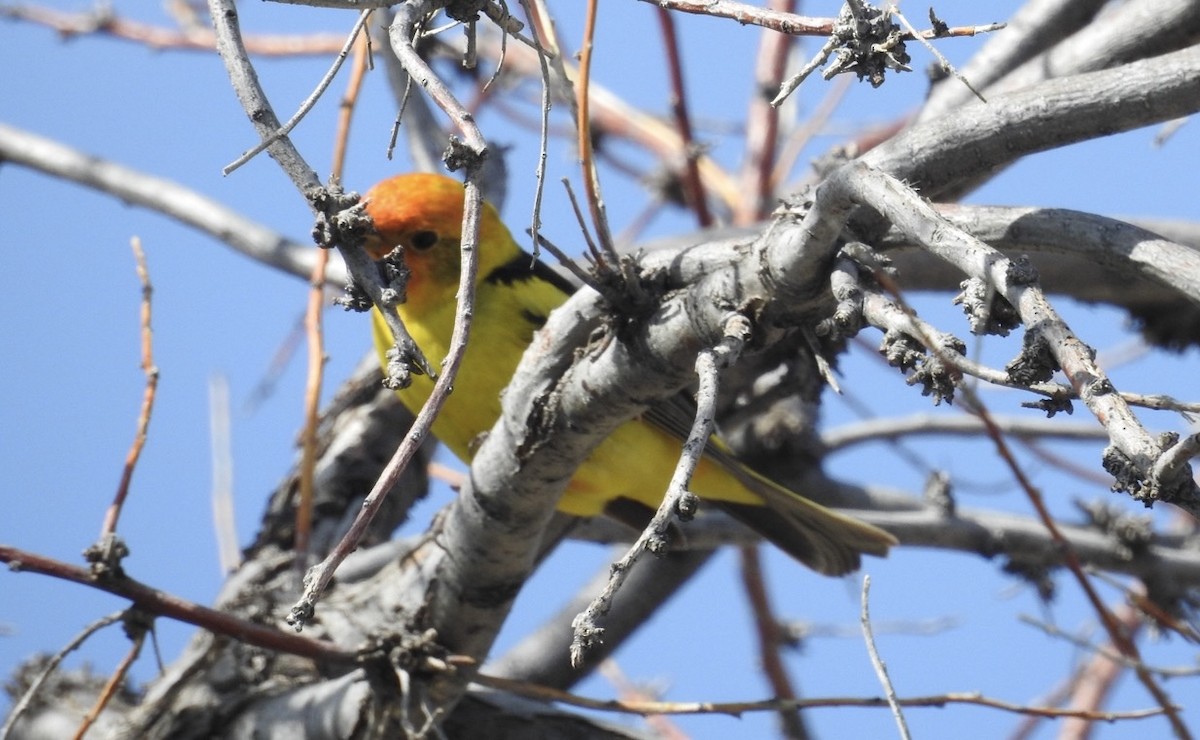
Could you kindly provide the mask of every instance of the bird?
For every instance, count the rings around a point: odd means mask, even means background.
[[[501,396],[522,355],[553,309],[564,303],[575,289],[563,276],[522,249],[491,204],[484,201],[479,226],[475,304],[469,341],[450,395],[432,425],[434,435],[468,465],[479,437],[492,427],[501,414]],[[410,173],[387,178],[364,193],[364,209],[373,222],[364,245],[372,259],[381,260],[399,247],[408,275],[405,300],[394,308],[432,367],[439,367],[449,351],[460,275],[464,187],[457,179],[442,174]],[[744,466],[715,435],[708,445],[688,488],[701,499],[720,507],[813,570],[833,577],[859,569],[862,554],[885,556],[897,540],[882,529],[827,508]],[[681,451],[683,438],[652,409],[618,427],[578,468],[557,505],[560,512],[581,517],[608,515],[635,510],[649,513],[659,506]],[[416,414],[431,394],[435,382],[428,375],[414,374],[411,385],[397,392],[403,404]],[[372,317],[374,342],[384,368],[394,337],[377,306]]]

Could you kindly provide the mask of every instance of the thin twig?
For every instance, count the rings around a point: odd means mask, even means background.
[[[1063,561],[1080,586],[1092,608],[1096,613],[1115,647],[1134,662],[1135,672],[1142,683],[1159,704],[1178,738],[1190,738],[1191,734],[1179,716],[1178,709],[1142,662],[1136,643],[1127,635],[1100,597],[1084,570],[1080,560],[1046,506],[1041,490],[1034,486],[1013,454],[1000,429],[971,387],[963,384],[960,388],[968,409],[984,423],[1000,457],[1007,466],[1033,506],[1042,523],[1061,550]],[[931,351],[945,355],[935,343],[924,337]],[[903,300],[897,293],[894,297],[899,301]],[[951,362],[953,358],[944,358],[944,361]]]
[[[836,37],[831,36],[806,64],[800,70],[781,85],[779,91],[769,104],[774,107],[778,107],[822,64],[830,57],[840,42]]]
[[[616,252],[609,230],[605,208],[600,192],[599,174],[594,155],[591,128],[589,84],[599,0],[588,0],[587,4],[583,37],[579,54],[578,78],[576,84],[576,95],[578,103],[577,140],[585,194],[591,215],[592,225],[601,248],[615,270],[623,263]],[[637,284],[637,280],[630,280],[626,282],[633,290]]]
[[[743,25],[756,25],[789,35],[824,36],[832,32],[837,19],[802,16],[731,0],[642,0],[671,10],[734,20]],[[912,35],[923,38],[968,37],[999,30],[1006,26],[1002,22],[979,25],[947,28],[940,31],[933,29],[925,31],[916,31]],[[906,34],[904,38],[912,37]]]
[[[53,29],[65,39],[96,34],[134,42],[153,50],[213,51],[215,44],[215,35],[210,27],[196,26],[181,30],[156,26],[119,16],[109,4],[74,14],[32,5],[0,5],[0,16],[31,22]],[[345,41],[343,35],[325,34],[274,35],[257,34],[245,38],[247,51],[257,56],[280,57],[294,57],[324,55],[337,51]]]
[[[886,332],[891,328],[914,337],[926,336],[936,336],[942,332],[918,316],[904,311],[882,293],[866,285],[862,285],[864,316],[870,324]],[[992,385],[1027,391],[1054,399],[1080,399],[1078,390],[1069,385],[1055,382],[1043,382],[1024,384],[1013,381],[1005,371],[994,369],[963,356],[954,357],[954,366],[965,375],[973,376]],[[1117,395],[1129,405],[1150,409],[1190,413],[1200,413],[1200,402],[1183,401],[1161,394],[1142,394],[1121,390]]]
[[[800,16],[789,12],[728,0],[652,0],[656,5],[675,11],[730,19],[742,24],[753,24],[788,35],[828,35],[833,28],[836,19]]]
[[[688,715],[704,715],[717,714],[738,717],[749,712],[777,712],[788,709],[837,708],[843,707],[888,708],[890,704],[882,697],[864,698],[848,697],[812,698],[783,701],[774,699],[740,702],[629,702],[593,699],[553,688],[511,679],[500,678],[478,673],[472,681],[480,685],[543,701],[551,701],[586,709],[644,716],[665,714]],[[1094,712],[1041,706],[1025,706],[990,698],[977,693],[950,693],[938,695],[896,698],[896,703],[902,707],[924,707],[941,708],[956,704],[987,707],[1017,714],[1052,718],[1077,717],[1106,721],[1149,719],[1161,716],[1165,713],[1161,706],[1139,710]]]
[[[869,609],[869,600],[870,576],[864,574],[861,596],[861,611],[860,618],[864,640],[872,665],[884,689],[886,699],[896,722],[899,735],[905,740],[912,740],[904,715],[892,684],[885,664],[878,652],[871,627]]]
[[[307,565],[311,530],[315,483],[315,471],[318,454],[319,407],[326,360],[323,337],[323,325],[325,270],[328,262],[329,250],[319,248],[311,279],[305,316],[305,326],[308,343],[307,377],[304,398],[304,427],[301,433],[301,461],[299,473],[299,499],[296,505],[295,542],[296,569],[301,572]],[[331,182],[342,182],[351,123],[369,61],[369,34],[356,34],[354,58],[347,86],[340,107],[332,161]],[[373,11],[364,11],[363,23]]]
[[[595,241],[592,237],[582,210],[569,179],[564,177],[560,180],[566,193],[578,226],[585,243],[584,253],[591,258],[593,262],[598,264],[602,257]]]
[[[240,618],[228,613],[200,605],[146,585],[131,578],[96,578],[90,570],[35,553],[5,545],[0,545],[0,563],[8,564],[10,572],[27,572],[54,577],[113,594],[126,599],[146,613],[167,617],[264,649],[337,664],[354,664],[362,657],[355,651],[345,650],[333,644],[300,636]]]
[[[538,235],[536,245],[544,248],[554,256],[577,280],[601,293],[602,288],[593,275],[588,272],[555,244],[543,236]]]
[[[449,348],[439,375],[427,401],[362,504],[358,514],[341,540],[332,548],[323,561],[309,570],[304,580],[304,591],[286,620],[298,631],[312,618],[318,601],[331,581],[339,564],[358,547],[372,520],[386,501],[386,496],[428,436],[433,422],[449,395],[465,353],[473,311],[478,262],[479,231],[483,198],[478,184],[481,166],[488,150],[486,142],[474,119],[445,85],[436,76],[414,47],[415,29],[420,25],[424,9],[410,4],[399,7],[389,33],[392,49],[410,76],[426,90],[463,133],[467,150],[458,154],[464,160],[458,163],[466,169],[461,249],[462,258],[458,289],[458,301]],[[393,322],[406,332],[392,306],[380,305],[380,312],[391,326]],[[353,251],[366,258],[362,248]]]
[[[238,10],[234,0],[207,0],[217,39],[217,50],[222,58],[235,93],[248,117],[261,139],[272,139],[267,149],[303,195],[320,188],[320,182],[315,172],[302,157],[288,136],[274,136],[282,128],[278,118],[258,79],[245,47],[238,20]]]
[[[635,684],[626,677],[614,658],[607,658],[600,663],[597,670],[616,690],[619,700],[636,702],[641,701],[654,701],[656,692]],[[646,723],[656,740],[688,740],[689,736],[681,731],[667,716],[647,716]]]
[[[798,697],[780,652],[786,643],[786,636],[771,606],[758,545],[750,545],[739,548],[741,562],[740,575],[753,614],[758,642],[759,663],[775,698],[787,701]],[[779,711],[779,719],[784,736],[792,740],[810,737],[799,710],[792,708]]]
[[[956,67],[930,42],[928,32],[923,33],[917,30],[901,12],[898,6],[893,3],[888,6],[888,12],[894,17],[907,29],[909,36],[920,42],[938,61],[943,71],[952,75],[961,82],[981,101],[985,103],[988,101],[984,97]],[[937,39],[949,34],[933,29]],[[934,11],[930,10],[931,18]],[[947,33],[950,29],[945,29]]]
[[[133,474],[146,441],[160,374],[153,357],[153,332],[151,327],[153,286],[150,281],[145,255],[139,238],[134,237],[131,242],[138,277],[141,284],[140,324],[141,346],[141,365],[146,381],[138,417],[135,436],[126,457],[114,499],[106,512],[100,535],[102,542],[114,536],[123,505],[127,497]]]
[[[229,385],[225,375],[214,374],[209,377],[208,387],[212,480],[211,498],[214,530],[218,553],[218,561],[222,574],[232,573],[241,563],[241,552],[238,546],[233,489],[234,483],[231,435]]]
[[[149,630],[149,625],[138,628],[138,632],[133,638],[133,642],[126,654],[100,692],[93,706],[82,719],[73,740],[82,740],[101,713],[115,695],[131,669],[133,664],[139,656]],[[132,619],[137,619],[138,615],[131,610],[126,612],[124,616],[127,623]]]
[[[0,730],[0,740],[9,740],[21,715],[25,712],[42,687],[66,657],[77,649],[92,635],[98,631],[121,620],[127,612],[123,610],[98,619],[83,628],[76,636],[54,655],[48,658],[42,670],[21,696],[15,703]]]
[[[925,435],[976,435],[986,432],[986,427],[978,418],[968,415],[951,416],[928,413],[920,413],[902,417],[882,418],[842,425],[822,434],[822,446],[827,454],[868,442]],[[1035,419],[1014,416],[995,419],[1006,435],[1022,438],[1058,438],[1078,440],[1106,440],[1107,435],[1101,426],[1088,422],[1061,422],[1057,420]]]
[[[693,423],[662,501],[650,521],[623,557],[614,564],[608,585],[572,623],[574,634],[570,652],[572,664],[579,666],[587,649],[602,639],[603,629],[598,626],[597,620],[607,613],[617,592],[626,579],[635,561],[648,549],[655,551],[664,546],[663,537],[677,513],[695,511],[697,498],[688,489],[691,478],[703,455],[706,444],[714,430],[719,371],[738,358],[751,332],[749,320],[737,313],[726,317],[723,339],[716,346],[699,352],[695,362],[698,379],[697,408]]]
[[[706,228],[712,225],[713,219],[709,209],[698,165],[698,149],[694,139],[687,99],[686,87],[683,77],[683,66],[673,16],[665,9],[660,7],[656,10],[666,55],[671,92],[670,107],[681,142],[684,167],[682,175],[683,189],[687,197],[687,203],[696,215],[697,223],[700,228]]]
[[[535,169],[535,187],[530,226],[530,232],[534,258],[536,259],[541,245],[540,231],[541,223],[540,216],[545,184],[546,165],[548,156],[549,121],[553,98],[551,87],[551,80],[547,53],[542,44],[539,28],[533,27],[531,36],[538,59],[541,78],[541,103],[539,125],[539,141],[537,165]],[[529,0],[519,0],[527,18],[531,19],[535,17]]]
[[[1061,639],[1082,650],[1127,668],[1135,668],[1138,663],[1117,651],[1111,644],[1099,645],[1084,637],[1072,634],[1051,623],[1020,613],[1017,618],[1022,622],[1038,629],[1050,636]],[[1189,666],[1171,667],[1152,666],[1143,664],[1148,671],[1165,679],[1200,676],[1200,667]]]
[[[301,104],[291,119],[271,135],[261,139],[260,142],[228,165],[222,169],[222,174],[228,175],[252,159],[271,145],[289,134],[316,104],[331,83],[353,47],[367,21],[373,12],[370,8],[361,12],[349,35],[330,68],[318,83],[315,89]]]

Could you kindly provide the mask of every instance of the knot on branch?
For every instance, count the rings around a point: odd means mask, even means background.
[[[340,246],[361,246],[372,225],[360,202],[360,195],[354,191],[345,191],[340,185],[332,184],[328,186],[309,188],[305,194],[315,214],[315,220],[312,230],[312,236],[316,244],[322,248],[328,249]]]
[[[1051,575],[1054,569],[1052,565],[1044,561],[1025,558],[1019,560],[1012,558],[1002,567],[1002,571],[1019,578],[1035,588],[1040,599],[1044,602],[1048,603],[1052,601],[1056,592],[1056,587]]]
[[[412,675],[444,673],[450,665],[449,651],[439,643],[437,631],[431,628],[422,629],[414,625],[410,624],[398,634],[390,636],[382,641],[380,647],[389,657],[394,666]]]
[[[1027,255],[1022,255],[1014,259],[1009,260],[1006,269],[1006,280],[1009,285],[1032,285],[1037,283],[1039,279],[1039,273]]]
[[[311,233],[315,244],[324,249],[339,248],[359,249],[364,245],[367,235],[372,232],[373,225],[362,204],[358,192],[346,191],[339,185],[335,183],[327,186],[312,187],[306,190],[305,195],[315,213],[315,218]],[[373,304],[367,293],[350,276],[345,287],[343,296],[336,298],[334,302],[347,310],[362,312],[369,310]]]
[[[953,358],[965,355],[965,343],[950,334],[941,334],[933,339],[938,343],[933,352],[927,352],[925,347],[916,339],[900,331],[889,329],[883,339],[880,350],[890,365],[908,373],[905,381],[910,385],[922,385],[922,396],[932,396],[936,406],[943,402],[952,403],[956,386],[962,377],[962,373],[953,362]]]
[[[465,168],[470,172],[482,167],[488,153],[486,147],[478,150],[473,148],[456,135],[450,135],[447,147],[442,156],[443,162],[452,173]],[[462,115],[469,121],[472,117],[467,112]]]
[[[116,579],[125,577],[122,564],[123,559],[129,555],[130,551],[127,545],[121,537],[112,533],[106,533],[100,540],[83,551],[84,560],[89,563],[92,574],[99,579]]]
[[[411,273],[404,259],[404,249],[401,245],[377,262],[381,278],[384,284],[384,289],[381,296],[381,308],[388,309],[407,300],[407,287]]]
[[[387,389],[395,391],[406,389],[412,384],[413,374],[423,374],[421,368],[412,362],[414,344],[403,343],[403,348],[396,346],[389,347],[385,354],[386,364],[382,385]]]
[[[406,301],[406,289],[411,273],[404,260],[404,246],[399,246],[375,264],[383,284],[379,302],[381,309],[390,309]],[[354,279],[353,275],[349,275],[342,296],[335,297],[333,302],[348,311],[363,312],[370,310],[373,304],[371,298]]]
[[[816,335],[835,343],[855,336],[867,322],[864,313],[864,283],[877,288],[881,280],[894,280],[896,273],[889,258],[875,251],[862,242],[848,242],[840,251],[830,275],[830,289],[837,303],[833,315],[819,322],[813,329]]]
[[[687,522],[692,521],[695,517],[699,508],[699,498],[693,493],[689,491],[685,491],[679,498],[675,506],[675,512],[681,522]],[[665,538],[662,543],[667,544]]]
[[[924,501],[934,507],[940,515],[946,518],[953,518],[956,514],[956,503],[950,476],[944,471],[938,470],[931,473],[926,481],[922,497]]]
[[[778,204],[771,213],[772,218],[782,221],[786,219],[792,223],[799,223],[814,205],[814,189],[811,185],[807,185],[800,190],[789,194],[779,199]],[[849,157],[842,161],[837,163],[837,167],[849,160]]]
[[[1073,414],[1073,404],[1071,398],[1064,396],[1053,396],[1034,401],[1024,402],[1020,405],[1024,408],[1037,409],[1045,412],[1048,418],[1053,418],[1058,412],[1064,412],[1069,415]]]
[[[1128,493],[1136,500],[1142,501],[1148,507],[1152,506],[1154,500],[1146,489],[1144,477],[1127,455],[1115,446],[1109,444],[1102,453],[1102,464],[1107,473],[1113,476],[1114,480],[1110,487],[1113,492],[1123,492]]]
[[[570,659],[572,667],[582,665],[584,658],[589,651],[603,643],[604,629],[596,624],[594,616],[584,612],[576,616],[572,623],[573,639],[570,648]]]
[[[1147,553],[1148,549],[1154,538],[1152,519],[1148,516],[1140,516],[1127,513],[1117,507],[1098,501],[1088,503],[1076,502],[1077,507],[1088,517],[1090,525],[1101,531],[1115,540],[1119,548],[1119,556],[1128,561]]]
[[[911,71],[910,62],[911,58],[906,49],[904,34],[889,12],[861,0],[844,4],[834,27],[830,40],[835,46],[832,51],[836,59],[822,72],[824,79],[830,79],[837,74],[854,72],[859,80],[867,79],[873,87],[878,87],[884,83],[886,70]]]
[[[359,313],[368,311],[374,306],[369,296],[351,277],[347,279],[343,294],[333,299],[334,304],[342,306],[345,310]]]
[[[127,610],[121,615],[122,629],[127,638],[133,641],[141,640],[153,629],[155,616],[143,609],[134,607]]]
[[[862,296],[861,291],[856,291],[839,300],[832,315],[819,321],[814,328],[814,334],[828,343],[835,345],[858,334],[865,324],[862,308]]]
[[[960,293],[954,297],[953,304],[961,305],[966,316],[972,333],[978,335],[993,335],[1006,336],[1020,324],[1019,314],[1011,304],[994,290],[989,284],[978,278],[972,278],[960,283]]]
[[[478,20],[480,14],[486,10],[487,3],[486,0],[450,0],[444,7],[444,11],[447,16],[452,19],[460,22],[467,23]]]
[[[1108,445],[1101,456],[1104,469],[1115,479],[1110,488],[1113,492],[1129,494],[1134,500],[1142,502],[1148,509],[1158,501],[1171,501],[1194,493],[1195,485],[1191,477],[1190,467],[1183,466],[1186,475],[1178,474],[1167,480],[1161,480],[1144,471],[1127,455],[1114,445]],[[1175,436],[1169,433],[1160,435],[1160,439]]]
[[[312,621],[315,616],[315,604],[312,599],[302,598],[299,602],[290,609],[285,621],[290,626],[298,633],[302,632],[303,628]]]
[[[1016,384],[1028,387],[1033,384],[1050,380],[1061,367],[1051,351],[1050,343],[1038,331],[1027,331],[1023,338],[1023,346],[1021,352],[1004,367],[1009,380]]]
[[[619,255],[620,264],[615,265],[595,254],[592,264],[593,287],[603,296],[610,310],[606,312],[605,326],[616,339],[625,342],[631,341],[641,329],[643,322],[652,316],[661,305],[668,290],[666,270],[657,268],[649,269],[640,264],[635,256]],[[688,294],[688,310],[691,317],[703,316],[712,303],[711,298],[719,293],[701,289],[697,289]],[[702,297],[706,306],[700,306],[696,300]]]

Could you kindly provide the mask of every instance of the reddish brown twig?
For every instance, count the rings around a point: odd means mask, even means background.
[[[200,605],[169,594],[127,577],[98,578],[88,569],[68,564],[58,560],[10,546],[0,544],[0,563],[7,563],[11,572],[33,572],[92,587],[124,598],[146,613],[171,618],[254,646],[317,660],[343,664],[357,662],[360,656],[355,652],[343,649],[329,643],[307,638],[244,620],[233,615]]]
[[[213,51],[215,47],[215,35],[210,29],[200,28],[183,30],[161,27],[121,18],[111,10],[68,13],[37,6],[0,6],[0,15],[41,25],[56,31],[64,38],[91,35],[105,35],[141,44],[150,48],[192,51]],[[246,38],[246,49],[253,54],[263,56],[289,56],[326,55],[337,51],[344,42],[344,36],[329,34],[306,35],[259,35]]]
[[[758,546],[744,546],[739,549],[741,564],[741,578],[753,615],[758,639],[759,657],[763,673],[775,697],[784,701],[795,700],[797,695],[779,650],[786,642],[779,620],[775,616],[764,579]],[[783,728],[783,735],[790,738],[801,738],[809,736],[799,711],[795,707],[779,709],[779,718]]]
[[[753,224],[766,216],[772,205],[773,184],[772,175],[778,155],[780,112],[779,108],[770,104],[758,91],[777,90],[784,79],[788,55],[794,36],[768,31],[762,32],[755,66],[753,89],[746,120],[746,149],[741,171],[742,198],[734,212],[734,223],[741,225]],[[795,0],[772,0],[769,9],[791,14],[795,6]]]
[[[305,325],[308,342],[308,370],[304,400],[304,427],[301,434],[302,450],[299,484],[299,499],[296,509],[296,532],[295,547],[297,568],[302,570],[306,566],[312,522],[315,466],[318,454],[317,443],[320,398],[325,363],[323,333],[324,288],[329,250],[318,248],[318,255],[313,269],[305,318]],[[335,134],[331,180],[341,182],[351,121],[368,63],[369,34],[358,34],[354,48],[354,57],[346,92],[341,102],[336,136]]]
[[[132,645],[99,694],[93,706],[82,719],[74,737],[75,740],[82,740],[88,731],[119,689],[139,655],[145,642],[148,628],[143,624],[133,637]],[[125,617],[126,621],[138,618],[134,613],[126,612]]]
[[[681,142],[684,168],[682,174],[683,188],[688,204],[696,215],[698,224],[702,229],[711,226],[713,222],[700,174],[698,163],[698,152],[691,124],[680,51],[673,18],[667,10],[659,7],[656,12],[659,22],[666,54],[671,91],[671,110]]]
[[[1050,513],[1040,490],[1032,482],[1016,459],[1001,430],[970,385],[960,383],[959,388],[963,396],[965,408],[980,419],[1000,458],[1009,469],[1033,506],[1038,518],[1061,551],[1064,564],[1080,586],[1086,598],[1099,618],[1114,647],[1131,661],[1139,680],[1163,710],[1176,736],[1180,738],[1191,738],[1191,734],[1179,715],[1179,711],[1142,661],[1137,646],[1102,600],[1084,569],[1082,563]],[[914,318],[916,312],[908,305],[895,281],[880,270],[872,273],[882,287],[889,292],[903,311]],[[949,356],[931,336],[920,336],[920,341],[944,363],[950,367],[957,367],[962,356]]]
[[[135,436],[125,460],[119,484],[113,501],[106,512],[101,531],[101,543],[114,536],[123,505],[127,497],[132,476],[147,438],[148,428],[154,404],[159,376],[159,371],[153,361],[153,335],[151,327],[151,300],[153,289],[149,276],[144,253],[139,239],[135,237],[131,242],[136,264],[136,269],[142,288],[142,296],[140,314],[141,340],[141,367],[147,379],[138,418]]]

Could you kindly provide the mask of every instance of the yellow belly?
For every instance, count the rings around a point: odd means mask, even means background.
[[[467,351],[451,394],[433,426],[434,435],[466,463],[472,459],[480,435],[490,430],[501,413],[500,397],[535,329],[534,325],[502,320],[491,312],[479,310],[476,317]],[[619,497],[633,499],[655,509],[661,502],[682,449],[682,442],[658,427],[639,419],[627,422],[610,435],[577,470],[558,506],[561,511],[578,516],[600,515],[608,502]],[[762,498],[748,490],[721,466],[705,458],[692,479],[691,490],[703,498],[753,504],[762,504]],[[415,340],[434,364],[442,362],[448,349],[442,338],[422,330],[422,324],[406,322]],[[415,414],[432,393],[433,381],[426,376],[416,376],[411,386],[398,394],[404,404]],[[376,345],[382,355],[391,344],[391,334],[378,312],[372,316]]]

